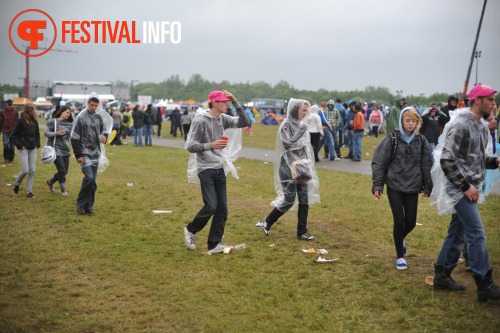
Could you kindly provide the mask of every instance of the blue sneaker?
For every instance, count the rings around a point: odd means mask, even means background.
[[[399,258],[396,263],[396,268],[399,270],[406,270],[407,268],[407,263],[405,259],[403,258]]]
[[[405,240],[403,240],[403,255],[406,256],[407,252],[407,248]]]

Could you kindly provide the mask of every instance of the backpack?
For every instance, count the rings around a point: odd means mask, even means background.
[[[129,116],[125,115],[124,114],[123,121],[124,123],[128,123],[129,121]]]
[[[391,161],[394,159],[397,149],[399,141],[398,139],[399,139],[400,134],[398,130],[394,130],[390,135],[391,143],[392,148]],[[423,143],[423,135],[418,134],[417,136],[419,139],[420,149],[422,153]]]

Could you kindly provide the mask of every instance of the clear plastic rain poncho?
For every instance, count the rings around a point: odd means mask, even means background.
[[[95,126],[87,126],[87,132],[83,133],[85,138],[98,137],[103,134],[107,134],[109,139],[113,126],[113,119],[102,107],[102,103],[97,93],[93,91],[89,96],[86,102],[87,107],[78,114],[75,120],[75,125],[78,123],[78,119],[84,117],[88,112],[89,102],[91,98],[96,98],[100,101],[95,113],[102,118],[104,127],[102,133],[91,132],[95,130]],[[106,157],[104,144],[100,143],[99,144],[100,149],[94,149],[84,148],[83,153],[85,156],[85,162],[81,164],[82,167],[98,163],[98,172],[103,172],[109,164],[108,158]],[[75,126],[74,127],[71,135],[72,139],[80,139],[80,133],[75,133]]]
[[[217,120],[208,114],[209,110],[199,108],[196,112],[195,116],[193,120],[203,116],[203,122],[198,122],[198,127],[203,125],[210,126],[210,131],[204,131],[205,135],[212,135],[212,138],[207,138],[208,142],[212,142],[224,135],[228,137],[228,143],[225,149],[215,149],[207,150],[201,153],[190,153],[188,164],[187,173],[188,183],[200,184],[198,173],[207,169],[215,169],[223,167],[226,175],[230,172],[234,178],[239,179],[238,173],[233,163],[237,160],[240,154],[242,146],[242,133],[241,128],[227,127],[225,126],[234,126],[237,122],[238,117],[233,117],[222,113]],[[185,145],[186,149],[195,142],[193,138],[196,131],[203,130],[191,125]],[[217,125],[221,122],[222,127]]]
[[[277,196],[275,200],[270,203],[282,212],[292,205],[290,209],[295,210],[298,204],[297,189],[296,184],[302,183],[306,183],[308,187],[308,193],[307,200],[309,205],[320,203],[319,180],[315,169],[314,160],[314,153],[310,141],[310,135],[307,130],[307,127],[299,117],[299,110],[306,104],[310,104],[305,100],[291,98],[288,103],[287,112],[287,117],[280,126],[277,132],[274,159],[274,183]],[[297,166],[300,166],[308,174],[305,180],[294,180],[293,170],[297,170]],[[305,163],[299,165],[296,162]]]
[[[461,200],[464,195],[463,191],[459,188],[451,183],[441,168],[440,161],[447,134],[454,125],[460,122],[463,123],[470,123],[468,114],[470,113],[469,108],[462,108],[449,112],[450,116],[450,120],[447,124],[442,134],[439,139],[439,142],[433,152],[434,160],[435,161],[431,170],[431,174],[433,183],[433,189],[431,195],[431,205],[437,205],[439,215],[444,214],[451,214],[456,212],[454,206]],[[474,186],[479,193],[478,204],[485,202],[485,194],[482,192],[484,180],[478,184],[474,184]],[[492,143],[491,136],[488,135],[485,151],[485,156],[492,156]],[[488,126],[485,121],[481,120],[484,126]],[[478,140],[480,136],[478,132],[477,138]]]

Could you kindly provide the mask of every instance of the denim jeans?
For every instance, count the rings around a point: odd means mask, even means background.
[[[346,132],[346,136],[345,141],[349,148],[349,151],[348,156],[353,157],[354,155],[353,142],[354,144],[354,131],[350,129],[349,128]]]
[[[97,189],[97,185],[96,183],[98,164],[93,164],[95,165],[90,165],[82,166],[82,171],[84,175],[81,186],[80,191],[78,195],[77,202],[77,207],[83,207],[87,211],[93,208],[94,203],[95,199],[95,193]]]
[[[197,214],[191,223],[187,225],[188,231],[195,234],[203,229],[207,224],[210,218],[213,217],[208,237],[208,248],[209,250],[217,246],[221,241],[223,236],[228,213],[227,202],[226,175],[223,168],[218,169],[207,169],[198,173],[204,205]]]
[[[135,128],[134,131],[134,145],[137,145],[142,146],[142,140],[143,132],[143,128],[138,128],[140,129]]]
[[[341,156],[340,146],[338,138],[338,130],[339,129],[335,128],[331,131],[334,145],[335,151],[338,157],[340,158]]]
[[[326,128],[324,129],[323,130],[324,136],[321,140],[319,145],[322,146],[325,144],[325,155],[326,157],[329,153],[330,159],[330,160],[334,160],[335,158],[334,148],[332,135],[331,131],[327,128]]]
[[[338,132],[338,141],[339,147],[342,147],[344,143],[344,128],[342,124],[337,130]]]
[[[55,161],[54,162],[55,165],[57,169],[57,171],[53,176],[51,179],[53,182],[57,182],[58,180],[61,184],[66,182],[66,176],[69,170],[69,162],[70,156],[57,156]]]
[[[152,140],[153,132],[154,130],[153,125],[145,125],[144,128],[145,145],[148,146],[152,146]]]
[[[364,133],[363,131],[358,131],[360,132],[354,132],[353,135],[353,151],[354,159],[361,159],[361,143]]]
[[[2,132],[2,136],[4,149],[3,154],[4,160],[7,161],[11,162],[14,160],[15,150],[15,146],[9,134],[9,133]]]
[[[469,201],[465,195],[455,206],[456,213],[452,214],[452,217],[448,231],[448,235],[445,239],[436,263],[438,265],[442,265],[451,270],[457,263],[464,246],[467,241],[468,260],[471,270],[474,274],[485,277],[490,268],[486,243],[486,237],[483,224],[478,209],[477,203]]]
[[[27,187],[26,188],[26,193],[32,193],[32,189],[35,175],[37,158],[37,149],[35,148],[31,150],[18,150],[19,158],[21,165],[22,170],[16,179],[14,185],[19,186],[22,182],[25,176],[28,175]]]

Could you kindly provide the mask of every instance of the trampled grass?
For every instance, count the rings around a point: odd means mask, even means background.
[[[426,199],[420,199],[419,225],[408,238],[408,271],[399,272],[395,268],[395,252],[392,240],[392,219],[386,196],[377,202],[371,194],[370,176],[319,170],[322,203],[310,207],[309,230],[318,240],[307,243],[295,239],[296,211],[289,212],[272,228],[269,238],[253,225],[269,212],[275,195],[272,183],[272,165],[245,159],[238,160],[240,180],[228,178],[229,215],[224,241],[229,244],[247,243],[248,247],[227,255],[204,255],[208,227],[197,235],[198,251],[185,249],[182,229],[202,205],[199,186],[186,183],[187,152],[158,146],[137,148],[130,144],[106,148],[111,165],[104,173],[99,174],[95,216],[78,216],[74,208],[82,174],[72,159],[68,181],[69,199],[49,192],[44,182],[54,170],[53,166],[38,164],[34,189],[36,199],[28,199],[24,194],[26,178],[17,197],[12,192],[13,176],[21,169],[17,160],[12,167],[0,167],[1,196],[0,235],[0,332],[243,332],[442,331],[499,332],[500,302],[477,303],[472,277],[459,265],[454,272],[455,279],[467,285],[467,291],[462,293],[435,292],[425,284],[425,276],[433,274],[433,264],[446,233],[449,216],[438,216]],[[485,204],[480,206],[487,233],[491,264],[500,279],[500,227],[498,223],[500,196],[491,195]],[[273,129],[254,127],[254,136],[243,139],[248,146],[273,149],[274,142]],[[325,258],[339,258],[338,262],[325,264],[315,263],[316,255],[301,252],[308,247],[329,249]],[[172,214],[153,214],[152,209],[172,210]],[[272,138],[272,147],[267,146],[266,138]],[[365,143],[373,146],[369,138]]]

